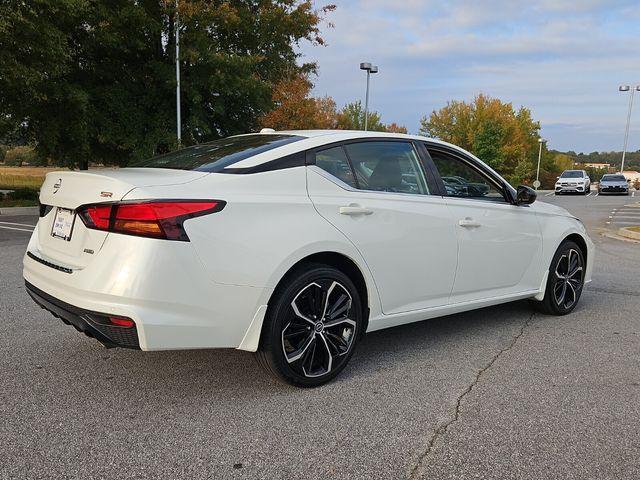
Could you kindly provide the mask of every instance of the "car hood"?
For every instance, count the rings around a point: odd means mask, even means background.
[[[565,209],[556,205],[540,201],[536,201],[532,206],[536,212],[548,215],[553,215],[569,217],[576,218],[572,214]]]

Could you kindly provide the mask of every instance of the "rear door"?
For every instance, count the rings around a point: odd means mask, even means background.
[[[448,304],[456,270],[457,250],[456,232],[443,198],[435,193],[436,187],[433,177],[426,176],[416,145],[409,141],[371,140],[343,143],[311,152],[308,162],[314,165],[308,168],[308,192],[318,212],[343,233],[358,248],[370,269],[378,289],[384,314],[392,314]]]
[[[441,178],[446,201],[456,227],[459,249],[458,266],[451,298],[452,303],[481,300],[538,289],[540,280],[540,264],[542,256],[542,235],[535,212],[527,205],[515,206],[508,201],[507,194],[500,180],[482,167],[476,160],[452,149],[438,145],[427,145],[431,159]]]

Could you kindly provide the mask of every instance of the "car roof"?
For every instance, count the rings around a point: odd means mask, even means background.
[[[342,130],[285,130],[277,131],[270,129],[264,129],[268,131],[255,132],[242,135],[290,135],[303,137],[303,139],[268,151],[248,158],[233,165],[238,168],[242,168],[253,167],[266,162],[280,156],[290,154],[336,142],[361,139],[374,138],[382,138],[424,141],[445,146],[459,151],[464,154],[469,155],[469,153],[454,145],[443,141],[423,136],[395,133],[372,131]]]

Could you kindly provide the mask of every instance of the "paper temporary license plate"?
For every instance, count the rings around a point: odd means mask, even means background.
[[[52,236],[66,241],[70,241],[75,219],[75,211],[58,207],[55,215],[51,233]]]

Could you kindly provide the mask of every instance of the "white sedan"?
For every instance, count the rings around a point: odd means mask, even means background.
[[[418,136],[364,132],[328,131],[264,132],[225,138],[135,163],[130,169],[48,173],[40,194],[40,218],[23,259],[26,290],[39,305],[104,345],[146,350],[232,348],[255,352],[260,363],[279,379],[300,386],[317,386],[330,380],[344,368],[365,332],[526,298],[535,300],[544,312],[561,316],[574,310],[586,282],[590,281],[595,249],[582,223],[562,208],[538,202],[534,191],[523,185],[516,190],[480,160],[456,146]]]

